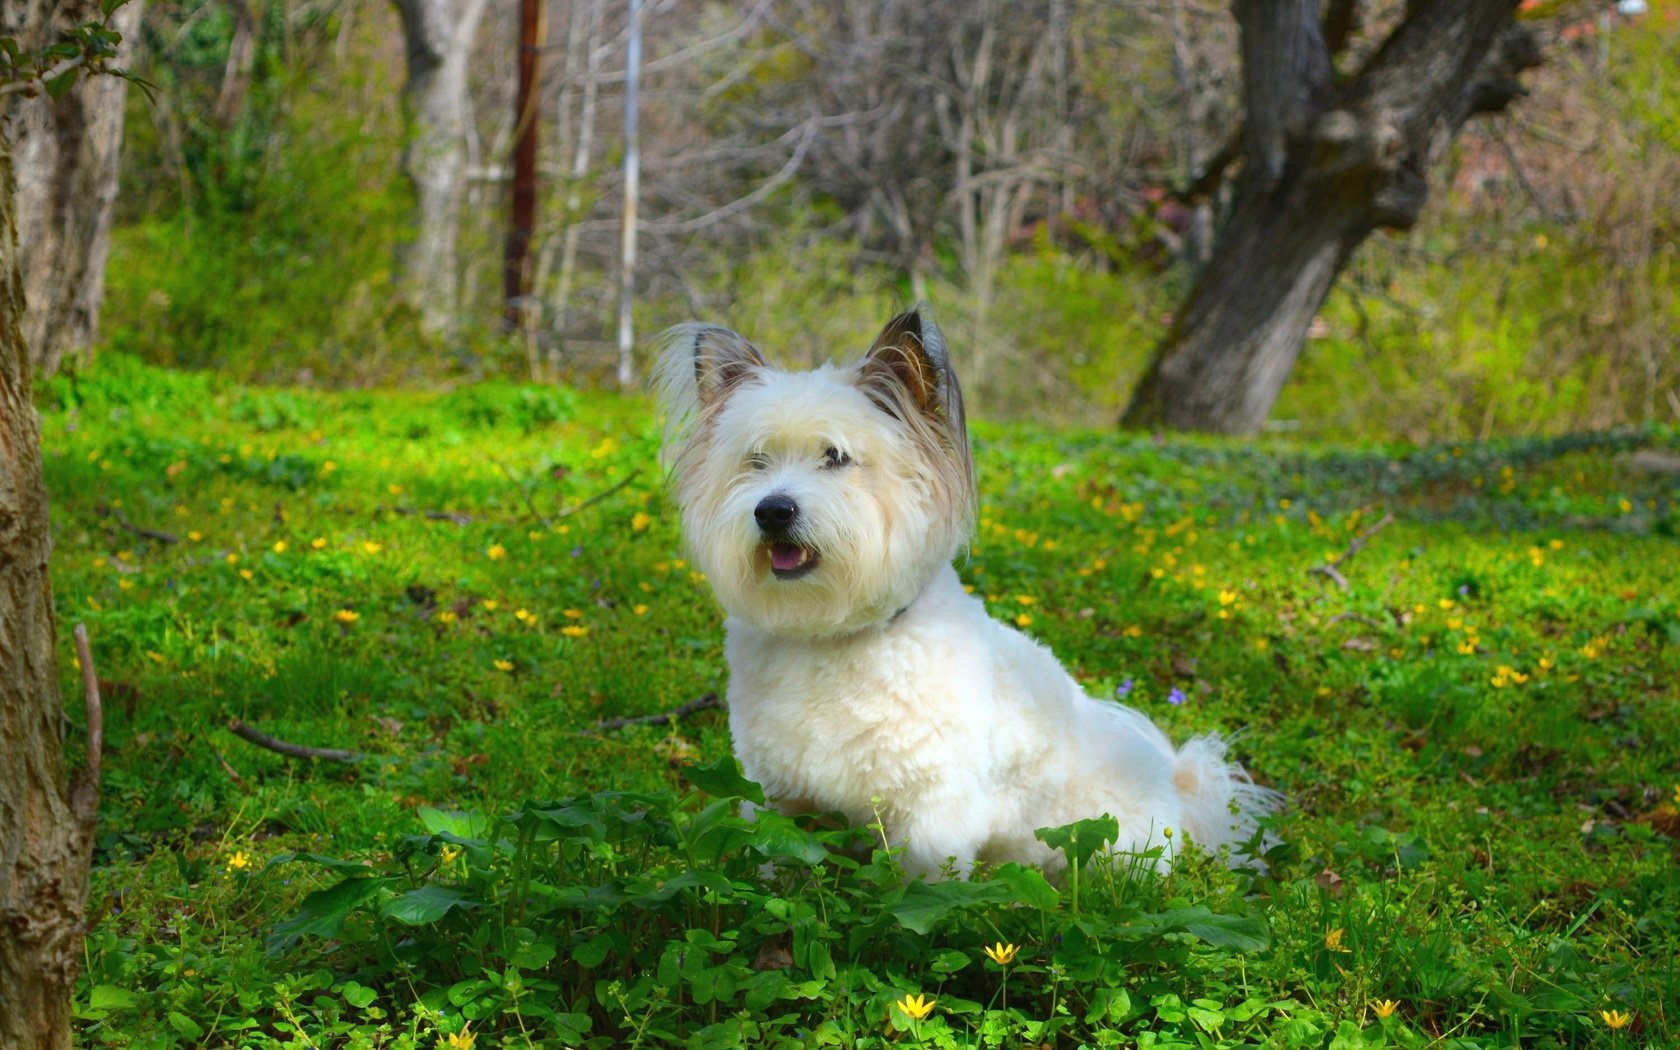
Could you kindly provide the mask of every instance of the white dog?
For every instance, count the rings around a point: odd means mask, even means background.
[[[838,811],[859,827],[878,818],[911,874],[967,873],[975,861],[1035,863],[1054,873],[1063,858],[1034,837],[1034,830],[1110,813],[1120,821],[1119,852],[1166,846],[1162,862],[1185,837],[1210,850],[1246,839],[1277,797],[1226,760],[1220,738],[1200,736],[1178,749],[1139,711],[1087,696],[1044,646],[988,617],[980,601],[966,592],[951,564],[975,523],[975,485],[961,394],[939,329],[915,308],[893,319],[855,366],[792,373],[775,369],[740,335],[716,326],[681,325],[663,336],[658,382],[667,424],[664,452],[688,545],[727,613],[730,727],[741,767],[783,812]]]

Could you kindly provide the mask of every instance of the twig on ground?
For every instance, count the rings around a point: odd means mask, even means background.
[[[625,717],[598,722],[589,730],[594,732],[611,731],[637,725],[655,725],[682,718],[703,710],[720,707],[721,701],[717,693],[710,692],[673,710],[652,715]]]
[[[1330,617],[1326,624],[1332,624],[1348,620],[1362,623],[1377,629],[1388,630],[1391,626],[1375,619],[1361,614],[1350,612],[1341,612]]]
[[[86,762],[73,779],[70,798],[73,812],[90,831],[98,812],[103,746],[103,711],[97,676],[86,627],[78,622],[72,632],[82,677],[87,721]]]
[[[101,515],[113,517],[121,528],[138,536],[169,544],[178,544],[183,540],[180,536],[166,531],[148,528],[135,524],[119,511],[107,506],[100,506],[97,511]]]
[[[552,527],[549,519],[539,511],[531,497],[530,488],[515,477],[510,469],[494,457],[489,457],[489,461],[499,470],[518,491],[528,510],[537,523],[546,528]]]
[[[401,506],[380,506],[375,509],[375,513],[388,513],[400,516],[420,516],[428,520],[448,521],[459,526],[471,524],[474,520],[472,516],[463,512],[456,512],[433,509],[423,509]]]
[[[296,744],[281,740],[260,731],[236,719],[229,721],[228,729],[244,740],[269,750],[292,757],[327,760],[354,764],[370,757],[364,753],[345,749],[319,748]]]
[[[1343,590],[1349,589],[1350,584],[1339,568],[1345,566],[1379,532],[1394,521],[1392,513],[1386,513],[1374,525],[1355,536],[1347,548],[1340,556],[1325,564],[1311,567],[1308,573],[1326,576],[1333,581]]]
[[[627,476],[608,488],[592,496],[577,504],[563,509],[558,513],[558,517],[564,518],[590,507],[610,497],[631,483],[642,472],[639,467],[632,470]]]
[[[243,789],[247,786],[242,777],[237,771],[216,748],[212,747],[209,750],[224,773],[234,785]]]

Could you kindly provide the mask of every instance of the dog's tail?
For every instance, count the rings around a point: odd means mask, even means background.
[[[1241,766],[1226,759],[1228,741],[1216,733],[1192,738],[1176,751],[1173,767],[1173,781],[1184,806],[1184,832],[1203,849],[1216,853],[1222,846],[1238,846],[1254,838],[1260,819],[1280,808],[1284,797],[1274,790],[1256,784]]]

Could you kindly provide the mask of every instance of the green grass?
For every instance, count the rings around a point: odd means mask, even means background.
[[[657,468],[650,407],[638,400],[521,387],[337,394],[233,387],[108,356],[95,371],[42,392],[66,697],[78,696],[68,625],[88,624],[107,700],[107,772],[80,1017],[88,1046],[408,1046],[477,1045],[1642,1046],[1680,1040],[1680,880],[1674,876],[1680,815],[1680,479],[1631,467],[1629,450],[1680,445],[1673,430],[1427,449],[1324,448],[978,426],[984,522],[963,573],[996,612],[1050,644],[1099,697],[1122,692],[1175,735],[1243,729],[1237,750],[1258,778],[1290,796],[1267,874],[1189,862],[1164,879],[1129,878],[1093,857],[1059,893],[1020,868],[969,884],[905,885],[863,829],[738,820],[725,719],[715,710],[664,726],[594,732],[599,720],[667,710],[724,685],[720,617],[683,553]],[[355,765],[285,759],[232,736],[230,718],[295,742],[366,752]],[[1339,567],[1348,589],[1308,570],[1341,553],[1386,513],[1395,518]],[[1061,832],[1072,855],[1101,840],[1097,821]],[[914,992],[936,999],[920,1022],[895,1005]],[[980,953],[999,940],[1020,947],[1007,969]]]

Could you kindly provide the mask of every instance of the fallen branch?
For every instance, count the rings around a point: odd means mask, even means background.
[[[536,507],[531,497],[529,488],[515,477],[511,470],[494,457],[489,457],[490,462],[498,469],[519,492],[525,505],[536,522],[546,529],[551,527],[551,522]]]
[[[100,506],[97,512],[102,515],[113,517],[121,528],[136,535],[149,539],[169,544],[179,544],[182,540],[180,536],[166,531],[147,528],[136,524],[127,518],[123,513],[106,506]]]
[[[229,721],[228,729],[237,736],[260,747],[291,757],[326,760],[353,764],[368,759],[368,755],[354,750],[310,747],[284,741],[262,732],[236,719]]]
[[[595,732],[610,731],[638,725],[655,725],[677,720],[703,710],[720,707],[721,701],[717,693],[710,692],[673,710],[656,714],[612,719],[596,723],[590,730]]]
[[[1313,566],[1308,570],[1310,574],[1323,575],[1332,580],[1343,590],[1349,589],[1350,583],[1338,568],[1347,564],[1379,532],[1394,521],[1392,513],[1385,513],[1383,517],[1372,526],[1358,534],[1340,556],[1322,565]]]
[[[103,748],[103,712],[97,676],[86,627],[78,622],[72,632],[82,677],[87,721],[86,761],[72,781],[70,800],[73,812],[90,833],[98,812]]]
[[[640,467],[634,469],[623,479],[599,493],[577,504],[563,509],[558,513],[558,517],[564,518],[590,507],[608,498],[630,484],[642,472]]]

